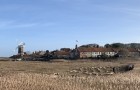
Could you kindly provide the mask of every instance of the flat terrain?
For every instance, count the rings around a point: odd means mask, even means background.
[[[55,73],[64,74],[68,74],[68,71],[75,70],[73,69],[78,69],[84,67],[100,67],[113,66],[111,67],[116,66],[123,65],[132,63],[133,64],[135,65],[135,70],[134,68],[133,72],[139,72],[140,70],[140,61],[136,60],[135,61],[129,60],[130,61],[125,60],[121,60],[109,62],[106,62],[94,60],[83,60],[73,61],[59,60],[55,60],[53,61],[48,62],[32,61],[0,61],[0,72],[3,73],[16,73],[20,72],[27,73],[36,73],[51,74]]]
[[[0,61],[0,89],[3,90],[127,90],[140,90],[140,78],[139,80],[140,74],[139,76],[140,70],[140,61],[138,60],[119,60],[110,62],[106,62],[95,60],[85,60],[71,61],[59,60],[55,60],[50,62],[28,61]],[[135,66],[134,70],[124,73],[111,74],[106,76],[98,76],[98,74],[94,75],[85,73],[78,72],[75,70],[81,70],[80,68],[87,70],[87,68],[96,68],[111,67],[123,65],[127,64],[131,64],[130,63],[134,64]],[[91,71],[91,69],[90,70],[87,71]]]

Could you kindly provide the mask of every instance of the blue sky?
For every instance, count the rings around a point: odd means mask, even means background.
[[[0,50],[0,56],[9,56],[16,53],[12,51],[16,48],[18,42],[22,41],[26,43],[26,51],[46,50],[50,50],[59,49],[62,47],[68,47],[73,48],[76,43],[76,40],[79,40],[78,45],[93,43],[97,43],[103,45],[106,43],[120,42],[125,43],[133,42],[138,43],[140,42],[140,13],[140,0],[0,0],[0,43],[1,41]]]

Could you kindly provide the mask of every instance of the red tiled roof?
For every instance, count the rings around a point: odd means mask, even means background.
[[[128,51],[131,52],[138,52],[138,50],[134,48],[128,48]]]
[[[90,52],[94,51],[94,48],[89,48],[81,47],[77,49],[80,51],[78,52]]]
[[[113,49],[111,48],[94,48],[95,50],[95,52],[113,52]]]
[[[113,48],[112,47],[113,51],[118,52],[122,49],[120,48]]]
[[[81,52],[113,52],[113,49],[111,48],[87,48],[81,47],[83,48],[79,48],[77,49]]]
[[[79,49],[78,47],[79,52],[118,52],[124,48],[100,48],[88,47],[89,48],[84,47],[80,47]],[[138,50],[134,48],[128,48],[126,49],[130,52],[137,52]]]

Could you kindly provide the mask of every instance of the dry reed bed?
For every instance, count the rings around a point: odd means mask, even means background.
[[[78,77],[64,76],[66,77],[55,75],[38,74],[30,73],[19,73],[15,74],[11,74],[0,77],[0,90],[140,90],[140,75],[136,74],[128,73],[121,74],[110,76],[96,76],[82,77]]]

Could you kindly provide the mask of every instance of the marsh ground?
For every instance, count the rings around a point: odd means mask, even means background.
[[[140,70],[140,61],[138,60],[120,60],[109,62],[94,60],[83,60],[71,61],[59,60],[55,60],[50,62],[29,61],[0,61],[0,89],[3,90],[139,90],[140,88],[140,78],[139,80],[140,74],[139,76]],[[120,73],[107,76],[98,76],[86,75],[82,73],[74,75],[76,73],[71,73],[70,71],[81,68],[82,67],[112,67],[127,64],[131,64],[129,63],[133,63],[135,66],[134,70],[124,73]]]

